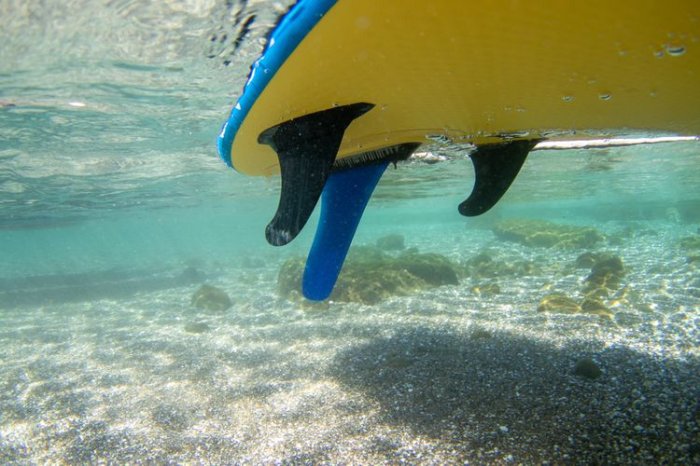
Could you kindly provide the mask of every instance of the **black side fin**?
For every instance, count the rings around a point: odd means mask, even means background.
[[[508,189],[519,172],[528,154],[540,140],[517,140],[501,143],[478,146],[474,152],[470,154],[475,170],[475,182],[472,192],[468,198],[459,205],[459,213],[465,216],[476,216],[484,213],[493,207],[498,202]]]
[[[319,199],[332,168],[345,130],[353,120],[370,110],[375,105],[367,103],[355,103],[310,114],[281,123],[262,132],[258,139],[259,143],[270,145],[278,155],[281,172],[281,192],[278,208],[275,215],[266,228],[266,238],[270,244],[278,246],[285,245],[294,239],[305,225]]]

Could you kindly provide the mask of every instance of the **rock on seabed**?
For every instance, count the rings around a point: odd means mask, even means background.
[[[201,286],[192,296],[191,300],[191,304],[197,308],[212,311],[224,311],[230,308],[233,304],[227,293],[221,289],[206,284]]]
[[[455,285],[459,283],[458,274],[458,266],[442,255],[431,253],[419,253],[414,249],[410,249],[396,256],[391,255],[376,247],[360,246],[352,248],[345,263],[330,299],[336,301],[375,304],[391,296],[405,296],[420,290],[447,285]],[[303,258],[292,258],[283,263],[278,276],[278,288],[281,296],[286,298],[300,290],[304,263]]]
[[[507,219],[496,223],[493,228],[493,232],[499,239],[517,242],[527,246],[566,248],[590,248],[605,240],[604,236],[594,228],[559,224],[540,220],[518,219]]]

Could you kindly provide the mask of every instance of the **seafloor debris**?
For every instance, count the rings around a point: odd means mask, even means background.
[[[197,308],[212,311],[224,311],[230,308],[233,304],[230,298],[226,292],[213,286],[204,284],[192,295],[191,304]]]
[[[584,377],[590,379],[596,379],[602,375],[602,371],[596,363],[592,359],[588,358],[581,358],[576,364],[574,370],[574,374],[578,376]]]

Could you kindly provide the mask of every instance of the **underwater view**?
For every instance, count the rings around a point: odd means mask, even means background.
[[[264,229],[277,210],[281,178],[246,176],[227,167],[217,154],[216,139],[273,27],[294,2],[261,0],[67,1],[3,0],[0,6],[0,464],[700,464],[700,142],[693,140],[589,149],[533,150],[509,191],[490,212],[469,219],[456,211],[475,183],[469,146],[443,141],[421,147],[413,157],[388,168],[369,203],[331,298],[315,303],[301,296],[300,280],[319,214],[317,209],[300,235],[285,248],[268,245]]]

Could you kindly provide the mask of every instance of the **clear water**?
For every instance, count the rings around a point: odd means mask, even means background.
[[[316,219],[285,249],[266,245],[262,231],[276,208],[279,179],[246,178],[225,167],[215,154],[215,138],[268,31],[290,2],[179,0],[152,3],[123,0],[50,2],[4,0],[0,7],[0,462],[5,463],[397,463],[534,463],[538,462],[673,463],[699,461],[700,251],[681,247],[681,239],[700,235],[700,144],[678,143],[605,149],[533,152],[511,190],[497,207],[477,220],[459,217],[456,208],[471,188],[472,171],[464,150],[433,147],[450,159],[432,166],[415,160],[387,172],[367,210],[355,243],[372,244],[383,235],[401,233],[407,245],[462,263],[485,251],[501,261],[530,260],[538,272],[498,279],[500,294],[479,294],[480,278],[467,276],[452,285],[387,298],[374,305],[333,302],[320,309],[278,295],[277,274],[286,258],[307,253]],[[609,238],[596,249],[613,253],[624,259],[626,296],[606,301],[614,315],[612,320],[584,314],[544,314],[536,311],[541,297],[554,290],[580,300],[586,273],[571,266],[586,248],[569,250],[532,247],[495,238],[492,225],[506,218],[527,218],[595,228]],[[189,298],[203,282],[225,289],[235,304],[224,313],[193,308]],[[600,378],[591,381],[571,373],[581,357],[591,357],[604,371]],[[207,324],[199,334],[188,324]]]

